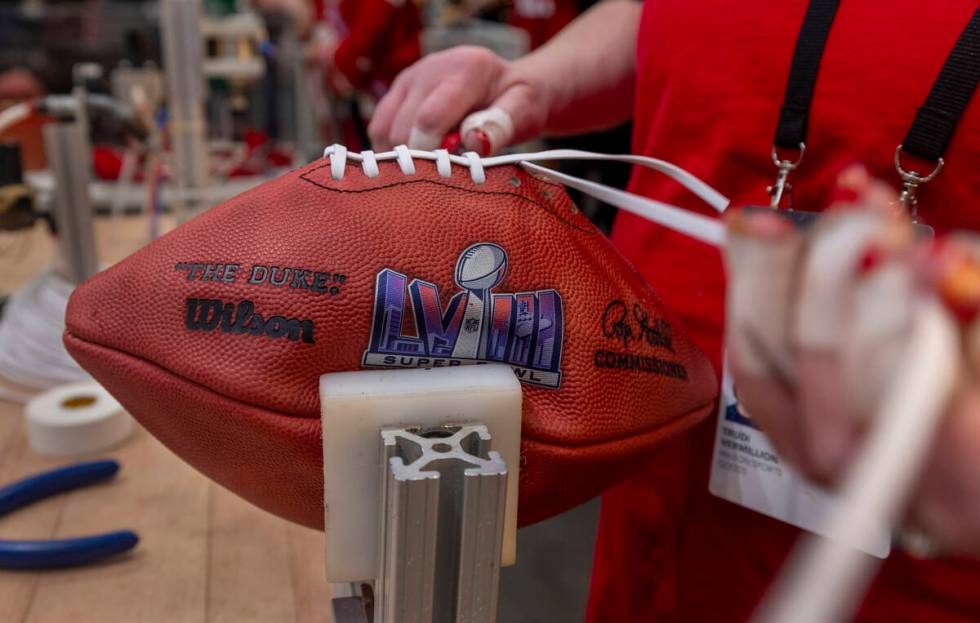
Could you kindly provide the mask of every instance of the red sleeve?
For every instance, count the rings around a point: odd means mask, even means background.
[[[391,57],[404,54],[406,46],[411,50],[413,42],[416,50],[421,23],[417,8],[410,0],[397,7],[388,0],[344,0],[339,7],[351,34],[339,44],[334,57],[334,64],[355,87],[364,87],[384,67],[389,66]]]

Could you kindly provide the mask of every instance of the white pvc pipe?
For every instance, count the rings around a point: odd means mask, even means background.
[[[920,304],[910,343],[902,363],[876,412],[864,446],[844,480],[840,498],[827,519],[827,533],[843,535],[840,542],[808,534],[793,552],[783,571],[756,613],[753,623],[821,623],[846,620],[868,588],[879,561],[843,544],[857,539],[863,527],[872,522],[896,525],[927,456],[955,383],[959,358],[957,328],[937,301],[930,300]]]

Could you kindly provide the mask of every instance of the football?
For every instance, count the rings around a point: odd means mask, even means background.
[[[329,155],[206,211],[79,286],[69,301],[64,340],[69,351],[141,424],[182,458],[225,487],[273,513],[310,527],[323,527],[322,438],[317,380],[323,373],[374,368],[427,368],[493,362],[508,364],[524,387],[518,521],[527,524],[575,506],[621,480],[661,443],[695,424],[713,410],[718,386],[709,360],[692,344],[655,293],[570,200],[563,187],[541,179],[510,163],[479,168],[402,150],[356,159]]]

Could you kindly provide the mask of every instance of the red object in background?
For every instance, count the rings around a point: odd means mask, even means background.
[[[47,163],[42,132],[43,126],[48,120],[44,116],[34,113],[28,118],[0,133],[0,142],[12,141],[19,144],[21,149],[22,164],[25,171],[46,169]],[[0,110],[4,110],[13,103],[0,102]]]
[[[95,145],[92,149],[92,166],[96,179],[104,181],[117,181],[122,174],[123,162],[123,150],[109,145]],[[145,157],[138,155],[138,164],[132,172],[132,182],[140,182],[144,181]]]
[[[317,528],[323,523],[322,455],[318,381],[322,373],[362,369],[362,359],[373,354],[375,363],[430,367],[439,361],[476,362],[478,350],[458,352],[468,341],[456,337],[480,330],[482,319],[466,316],[467,298],[493,292],[492,326],[481,331],[492,357],[517,365],[524,384],[519,516],[522,524],[538,520],[583,502],[625,476],[651,450],[710,414],[716,389],[710,364],[661,310],[659,298],[570,200],[562,187],[536,179],[516,166],[486,167],[486,182],[474,184],[467,167],[453,166],[451,177],[440,177],[434,162],[416,160],[416,175],[405,176],[395,161],[380,162],[380,175],[370,179],[350,160],[341,181],[332,179],[330,162],[320,159],[213,208],[76,288],[67,310],[65,342],[71,354],[151,432],[183,458],[232,491],[281,516]],[[193,264],[204,260],[222,264],[209,270]]]
[[[334,54],[333,63],[354,88],[370,92],[375,81],[387,88],[398,74],[421,57],[420,36],[422,25],[419,7],[411,0],[398,3],[387,0],[340,0],[335,8],[325,0],[317,0],[317,18],[328,20],[341,39]]]
[[[639,36],[633,152],[668,159],[707,181],[739,204],[768,203],[765,189],[777,174],[769,156],[795,42],[807,3],[660,0],[646,3]],[[644,471],[603,497],[588,621],[626,621],[738,622],[747,619],[801,531],[710,495],[707,488],[716,420],[711,418],[661,451]],[[891,159],[956,40],[975,9],[976,0],[958,0],[940,5],[903,0],[885,4],[874,0],[842,2],[821,63],[810,119],[806,159],[792,177],[796,208],[817,211],[828,205],[837,173],[855,160],[867,163],[872,174],[900,186]],[[723,327],[724,283],[721,260],[717,250],[633,216],[620,213],[612,238],[680,317],[686,328],[719,368]],[[857,619],[872,622],[964,622],[980,620],[980,561],[953,557],[922,561],[898,550],[886,561]],[[980,229],[977,178],[980,162],[980,98],[974,97],[949,147],[943,174],[919,190],[921,219],[941,233],[952,228]],[[630,190],[706,214],[710,212],[667,178],[641,170],[635,173]]]
[[[263,131],[253,128],[249,128],[243,131],[243,140],[245,147],[245,152],[240,162],[228,171],[227,176],[231,178],[240,177],[247,177],[266,174],[272,168],[283,168],[293,164],[293,156],[289,152],[270,142],[268,135]]]
[[[252,128],[248,128],[243,131],[243,141],[248,151],[251,152],[265,145],[269,142],[269,138],[267,134],[260,130]]]
[[[113,148],[106,146],[97,145],[92,148],[92,164],[96,177],[101,180],[117,180],[121,174],[122,164],[122,156]]]
[[[255,129],[246,129],[243,135],[243,142],[245,146],[245,152],[241,159],[223,174],[230,178],[263,175],[271,169],[287,167],[293,165],[293,154],[271,143],[265,132]],[[114,181],[119,179],[122,171],[123,151],[116,147],[105,145],[95,145],[92,150],[92,163],[96,178],[105,181]],[[141,155],[139,165],[133,173],[133,181],[139,182],[144,179],[144,160]],[[230,150],[222,156],[230,158],[234,156],[234,151]]]
[[[530,38],[531,49],[535,49],[546,42],[577,17],[580,11],[580,0],[513,0],[509,21],[511,25],[526,31]]]

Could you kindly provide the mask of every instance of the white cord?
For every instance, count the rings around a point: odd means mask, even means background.
[[[44,272],[10,297],[0,321],[0,377],[32,390],[40,391],[68,382],[90,380],[89,375],[69,356],[62,343],[67,302],[72,290],[71,284],[50,272]],[[32,396],[5,387],[0,382],[0,397],[25,402]]]
[[[874,523],[895,526],[925,460],[955,384],[959,351],[957,331],[951,319],[935,300],[927,300],[918,308],[909,348],[882,401],[876,410],[865,444],[844,479],[840,499],[826,519],[827,533],[840,535],[840,542],[809,535],[795,548],[782,573],[763,602],[753,620],[757,623],[821,623],[845,620],[866,591],[880,561],[843,544],[857,541],[865,527]]]
[[[531,153],[520,153],[481,158],[474,152],[469,152],[461,156],[450,154],[443,148],[431,151],[410,149],[402,145],[395,147],[393,151],[377,153],[370,151],[352,154],[344,146],[335,144],[324,149],[324,157],[330,161],[331,175],[334,180],[343,180],[348,161],[361,164],[365,176],[372,177],[364,164],[373,157],[373,163],[396,160],[403,175],[415,175],[414,159],[435,161],[438,173],[445,178],[451,176],[451,164],[468,168],[474,184],[485,183],[485,168],[505,165],[522,164],[527,168],[533,168],[526,163],[556,160],[582,160],[623,162],[655,170],[672,178],[704,201],[720,214],[728,207],[729,199],[692,174],[666,161],[643,156],[603,154],[578,150],[562,149]],[[534,168],[535,172],[562,180],[577,180],[583,185],[579,189],[591,194],[601,188],[615,189],[558,173],[539,166]],[[651,201],[642,197],[617,191],[636,199],[641,203]],[[713,222],[710,218],[698,217],[704,221]],[[708,233],[709,238],[718,238],[714,233]],[[672,208],[687,215],[692,213]],[[610,203],[617,205],[615,197]]]
[[[584,192],[602,201],[703,242],[719,247],[724,246],[726,238],[726,228],[722,222],[671,205],[556,171],[525,161],[523,167],[557,182]]]

